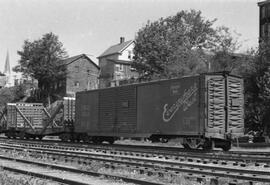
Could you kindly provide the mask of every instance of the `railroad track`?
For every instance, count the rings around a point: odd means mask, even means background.
[[[140,180],[121,176],[104,174],[96,172],[92,172],[84,170],[77,169],[72,167],[60,165],[41,162],[38,162],[27,160],[0,155],[1,168],[5,170],[22,174],[34,176],[35,177],[49,179],[61,183],[73,185],[86,185],[97,184],[101,183],[110,185],[111,184],[124,184],[119,181],[117,183],[117,178],[125,182],[125,184],[131,184],[154,185],[166,185],[164,184],[155,182],[155,183],[150,182],[145,180]],[[99,177],[102,176],[108,179],[115,179],[110,181],[98,178],[92,178],[95,177]],[[24,168],[18,167],[21,163]],[[25,164],[28,165],[26,170],[25,168]]]
[[[225,161],[224,156],[218,162],[216,157],[215,160],[203,160],[198,158],[198,156],[195,158],[185,156],[184,158],[180,157],[174,159],[158,155],[154,156],[145,153],[140,155],[130,152],[119,152],[111,151],[110,153],[104,150],[96,151],[98,150],[88,151],[81,151],[77,148],[68,148],[64,149],[58,149],[64,146],[57,146],[52,149],[45,145],[37,147],[38,146],[32,146],[25,144],[14,144],[1,143],[2,151],[7,150],[28,151],[31,155],[42,154],[46,154],[48,158],[59,161],[68,162],[74,162],[86,165],[91,164],[92,161],[98,161],[109,167],[114,168],[118,167],[131,168],[145,174],[151,175],[156,174],[160,176],[164,175],[165,173],[174,176],[184,173],[190,176],[196,176],[197,179],[201,179],[206,177],[225,178],[253,182],[263,182],[270,183],[270,171],[266,163],[262,166],[253,161],[255,159],[243,159],[243,155],[241,161],[246,161],[246,163],[237,164],[236,157],[227,156],[227,160],[229,160],[233,163],[229,163]],[[266,162],[270,159],[266,158]],[[250,169],[246,169],[247,166]]]
[[[245,155],[252,156],[270,156],[270,152],[266,152],[250,151],[231,151],[225,152],[218,150],[204,151],[200,149],[197,150],[187,149],[179,147],[172,147],[154,146],[149,144],[145,145],[137,145],[131,144],[133,145],[125,144],[115,144],[111,145],[105,144],[80,143],[74,143],[66,142],[58,140],[44,140],[40,141],[36,140],[30,140],[12,139],[8,139],[5,137],[0,137],[0,141],[7,142],[11,143],[18,142],[27,144],[42,145],[46,144],[53,148],[58,147],[66,148],[64,147],[72,148],[76,148],[76,150],[82,150],[95,149],[99,149],[104,150],[102,149],[129,151],[145,151],[149,152],[154,151],[154,152],[162,154],[162,155],[167,154],[178,155],[184,153],[195,154],[199,153],[201,156],[201,153],[213,155],[219,155],[224,154],[234,156],[240,156],[240,157]]]
[[[215,162],[213,163],[225,163],[232,164],[236,166],[244,166],[247,164],[251,163],[257,166],[266,167],[270,164],[270,152],[244,152],[236,151],[228,152],[216,151],[206,152],[208,151],[194,150],[188,151],[182,148],[168,147],[143,146],[135,145],[91,145],[81,144],[61,143],[57,143],[49,141],[44,142],[27,140],[0,140],[0,142],[4,143],[17,144],[27,147],[35,147],[42,148],[63,150],[83,152],[100,152],[108,154],[129,155],[133,156],[150,157],[158,157],[165,160],[171,159],[172,160],[177,160],[184,161],[182,160],[191,161],[201,160],[205,163]]]

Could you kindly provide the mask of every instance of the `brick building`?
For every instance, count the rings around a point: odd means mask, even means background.
[[[101,88],[114,86],[118,86],[121,81],[128,80],[128,79],[137,78],[138,76],[137,72],[131,67],[131,65],[133,58],[133,49],[136,43],[132,40],[126,41],[122,36],[120,39],[120,43],[117,44],[110,47],[106,50],[98,57],[100,69],[99,86]]]
[[[265,0],[267,1],[262,1],[258,3],[259,9],[259,36],[260,40],[262,39],[266,39],[270,37],[270,0]]]
[[[99,66],[92,61],[87,55],[83,54],[75,56],[69,58],[62,61],[61,60],[61,65],[66,65],[67,75],[66,79],[62,82],[55,84],[55,88],[57,92],[63,96],[69,96],[74,97],[76,92],[88,90],[97,89],[98,87],[98,82],[99,70],[100,70]]]

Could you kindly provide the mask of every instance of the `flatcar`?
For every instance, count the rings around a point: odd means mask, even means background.
[[[229,150],[231,146],[231,140],[236,137],[242,136],[244,132],[244,106],[243,83],[243,79],[225,72],[219,73],[208,73],[194,76],[144,83],[134,84],[95,90],[79,92],[76,95],[74,131],[72,137],[78,140],[82,140],[86,142],[91,141],[97,143],[105,141],[112,143],[119,138],[146,138],[154,142],[158,141],[165,142],[171,139],[178,138],[183,146],[187,148],[200,148],[209,149],[214,147],[218,147],[224,150]]]
[[[51,115],[43,105],[42,103],[30,103],[18,102],[16,103],[7,103],[6,107],[1,113],[0,132],[5,134],[8,138],[14,138],[18,137],[22,139],[37,138],[41,139],[47,135],[57,135],[63,132],[63,126],[58,126],[53,119],[56,115]]]

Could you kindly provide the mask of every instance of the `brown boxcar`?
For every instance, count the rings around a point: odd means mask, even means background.
[[[125,137],[130,137],[134,138],[139,137],[148,138],[153,141],[167,141],[172,138],[180,137],[182,143],[185,147],[192,148],[202,147],[206,148],[214,146],[221,147],[225,150],[230,149],[230,140],[243,134],[244,127],[243,92],[243,80],[239,77],[231,75],[227,73],[209,73],[195,76],[137,84],[123,86],[76,93],[76,114],[75,133],[79,133],[95,141],[106,141],[113,142],[114,138]]]

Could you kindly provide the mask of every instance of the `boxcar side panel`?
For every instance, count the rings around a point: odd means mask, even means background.
[[[160,96],[159,89],[160,83],[154,83],[152,84],[146,85],[142,85],[137,87],[137,132],[149,136],[153,133],[160,133],[159,123],[161,118],[160,117],[160,116],[162,112],[162,107],[160,106],[159,97]]]
[[[118,133],[135,133],[137,128],[137,117],[136,112],[137,114],[136,93],[136,87],[137,86],[134,85],[130,86],[124,86],[117,88],[117,92],[116,99],[117,97],[116,112],[116,119],[115,132]]]
[[[117,119],[116,114],[117,114],[116,110],[117,92],[117,88],[108,88],[110,89],[106,89],[99,91],[99,122],[98,127],[100,131],[100,132],[107,133],[113,133]]]
[[[75,132],[88,132],[88,133],[97,131],[98,130],[99,112],[98,106],[99,98],[99,93],[96,91],[87,91],[89,92],[77,93],[76,96],[76,111],[75,118],[76,122],[75,127]]]
[[[199,76],[193,77],[186,77],[181,79],[165,81],[160,82],[151,86],[138,86],[138,122],[140,131],[148,130],[158,134],[173,135],[197,135],[203,132],[202,131],[200,126],[199,101]]]

